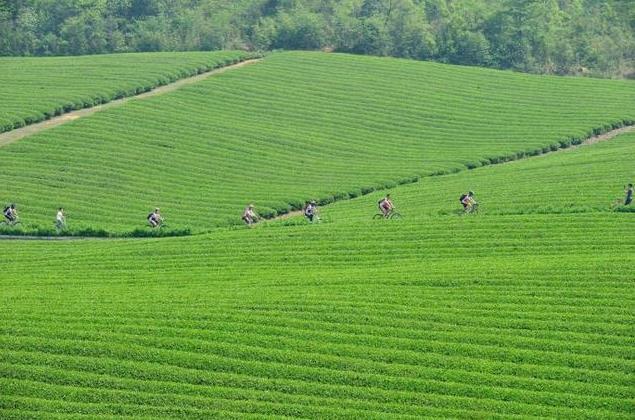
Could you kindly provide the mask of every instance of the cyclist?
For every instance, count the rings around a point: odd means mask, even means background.
[[[157,208],[152,212],[147,217],[148,222],[152,228],[154,228],[159,227],[164,220],[160,214],[160,210],[161,209]]]
[[[242,216],[242,220],[249,226],[256,222],[257,218],[257,214],[255,213],[254,206],[253,204],[249,204],[245,209]]]
[[[307,203],[304,209],[304,216],[311,222],[313,222],[314,218],[317,217],[317,208],[316,201],[312,200],[314,201],[307,202]]]
[[[391,196],[392,195],[388,194],[378,202],[378,206],[384,217],[387,218],[394,209],[394,205],[391,199]]]
[[[474,210],[476,207],[478,203],[475,201],[474,196],[474,191],[470,191],[465,194],[461,194],[460,201],[463,206],[465,212],[468,213]]]
[[[57,230],[61,230],[65,228],[66,226],[66,221],[63,208],[60,207],[56,215],[55,226]]]
[[[18,219],[18,215],[17,210],[15,204],[10,204],[4,208],[3,213],[4,216],[7,221],[8,224],[14,224]]]
[[[632,203],[633,199],[634,187],[632,183],[629,183],[627,187],[625,187],[625,194],[626,194],[625,198],[624,205],[629,205]]]

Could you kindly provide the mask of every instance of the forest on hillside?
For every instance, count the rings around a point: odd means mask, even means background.
[[[390,56],[514,70],[534,73],[607,77],[635,77],[635,1],[629,0],[0,0],[0,56],[39,56],[95,54],[118,52],[238,49],[253,50],[291,49],[332,51],[384,56]]]

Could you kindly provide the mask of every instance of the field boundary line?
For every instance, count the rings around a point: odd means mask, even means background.
[[[186,77],[164,85],[156,87],[149,91],[115,100],[102,104],[78,110],[71,111],[44,121],[32,124],[19,128],[0,133],[0,147],[7,145],[32,135],[43,131],[93,114],[110,108],[120,106],[130,101],[143,99],[168,93],[175,91],[185,86],[199,82],[210,77],[262,61],[262,58],[246,59],[238,63],[217,68],[190,77]]]

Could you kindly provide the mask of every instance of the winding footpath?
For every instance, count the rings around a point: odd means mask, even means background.
[[[185,86],[199,82],[212,76],[218,75],[226,72],[232,70],[260,62],[263,59],[250,59],[235,64],[219,68],[190,77],[184,78],[162,86],[157,87],[147,92],[132,96],[127,97],[96,106],[73,111],[61,115],[38,123],[28,125],[24,127],[0,133],[0,147],[4,146],[45,130],[82,118],[104,110],[122,105],[130,101],[146,99],[152,97],[175,91]]]

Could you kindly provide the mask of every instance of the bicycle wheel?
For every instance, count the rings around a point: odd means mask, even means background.
[[[378,213],[373,216],[373,220],[383,219],[384,217],[384,215]]]
[[[400,213],[396,212],[392,212],[390,216],[390,219],[394,219],[397,220],[402,218],[402,215]]]

